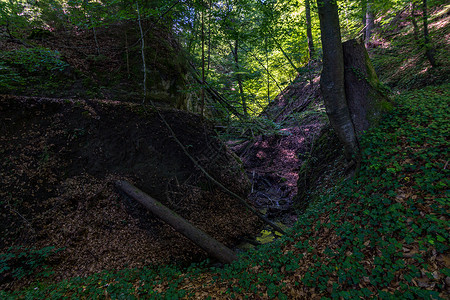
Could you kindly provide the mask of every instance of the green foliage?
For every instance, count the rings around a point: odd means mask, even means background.
[[[55,51],[43,48],[24,48],[19,50],[6,52],[1,53],[1,59],[6,63],[30,74],[41,72],[63,71],[68,65],[60,59],[60,55],[58,51]]]
[[[44,48],[23,48],[18,50],[0,52],[0,90],[19,90],[27,85],[39,83],[44,85],[48,85],[55,81],[60,74],[68,67],[68,64],[62,60],[58,52]]]
[[[379,297],[394,297],[406,293],[415,297],[436,296],[436,292],[417,289],[410,281],[422,275],[417,272],[417,266],[425,267],[426,249],[434,248],[438,253],[443,253],[449,249],[448,241],[450,237],[447,230],[449,223],[449,203],[441,200],[449,186],[448,173],[439,157],[449,157],[449,142],[443,137],[450,128],[447,120],[450,113],[448,105],[450,99],[440,94],[450,86],[446,85],[439,87],[432,87],[422,91],[401,95],[397,100],[400,107],[382,121],[379,126],[371,130],[363,139],[364,159],[360,173],[353,181],[347,183],[329,199],[323,198],[321,203],[316,206],[320,211],[311,210],[297,225],[296,233],[299,237],[307,235],[325,225],[310,226],[319,218],[318,212],[328,214],[332,223],[325,226],[333,226],[343,244],[337,249],[329,249],[327,258],[318,261],[317,268],[310,268],[302,281],[309,286],[314,286],[319,280],[333,280],[333,273],[337,272],[339,282],[333,289],[333,294],[343,296],[347,293],[361,297],[375,296],[367,290],[354,290],[354,285],[366,278],[379,289]],[[401,290],[392,295],[381,291],[384,287],[388,287],[394,280],[398,280],[398,274],[405,273],[406,282],[401,285]],[[406,262],[402,247],[407,244],[416,246],[423,249],[414,256],[414,262]],[[351,203],[346,210],[337,210],[333,199],[347,199]],[[398,194],[400,189],[407,182],[407,186],[412,185],[412,195],[408,198]],[[372,268],[363,267],[360,262],[368,259],[367,255],[374,255]],[[432,210],[427,214],[420,213],[422,205],[428,205]],[[303,243],[299,248],[308,250]],[[445,218],[438,219],[435,214]],[[326,284],[321,290],[327,289]]]
[[[5,277],[10,276],[14,279],[21,279],[27,276],[33,275],[37,271],[41,271],[37,276],[47,277],[51,274],[46,263],[49,257],[63,249],[56,249],[52,246],[51,246],[40,249],[20,247],[12,247],[8,249],[6,253],[0,254],[0,277]]]
[[[21,39],[25,37],[30,29],[39,24],[39,22],[36,18],[37,11],[37,7],[35,5],[28,3],[31,1],[17,0],[12,1],[0,1],[0,27],[6,28],[6,32],[10,38],[14,38]]]
[[[0,62],[0,91],[11,90],[16,87],[24,85],[26,81],[15,69],[10,66],[9,66],[4,62]]]
[[[264,135],[268,136],[272,135],[289,134],[281,132],[280,134],[281,125],[269,119],[263,118],[253,118],[255,119],[241,120],[233,120],[228,123],[226,132],[218,132],[219,136],[224,139],[243,138],[247,138],[251,139],[259,135]]]

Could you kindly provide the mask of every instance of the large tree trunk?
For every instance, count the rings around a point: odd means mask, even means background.
[[[315,51],[314,46],[312,32],[311,18],[310,9],[310,0],[305,0],[305,13],[306,17],[307,37],[308,41],[309,57],[310,55],[309,59],[312,60],[314,59],[314,55]]]
[[[323,70],[321,76],[320,84],[328,117],[332,126],[343,144],[346,158],[350,161],[354,155],[359,159],[359,147],[350,115],[349,109],[347,105],[344,84],[344,70],[343,49],[342,47],[337,2],[333,0],[317,0],[321,31],[321,35],[323,54]]]
[[[186,220],[165,206],[126,181],[117,181],[116,186],[128,195],[145,206],[148,209],[159,218],[168,224],[181,234],[189,239],[212,256],[216,258],[223,263],[230,263],[238,259],[234,252],[230,249],[207,234],[199,229],[195,227]]]
[[[372,125],[376,124],[380,118],[382,112],[392,106],[388,99],[380,89],[380,83],[368,55],[363,43],[353,39],[342,44],[345,69],[345,92],[348,106],[357,138]]]

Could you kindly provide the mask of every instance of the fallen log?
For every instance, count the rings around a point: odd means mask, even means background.
[[[168,224],[184,236],[190,240],[213,257],[214,257],[224,264],[230,263],[238,259],[235,253],[230,249],[201,230],[192,225],[186,220],[159,202],[126,181],[116,181],[115,185],[129,196],[139,202],[143,205],[159,218]]]

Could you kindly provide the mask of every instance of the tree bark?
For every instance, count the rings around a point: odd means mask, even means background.
[[[345,70],[344,74],[345,82],[345,89],[346,99],[353,125],[354,126],[357,139],[371,126],[377,124],[383,111],[389,109],[392,105],[389,100],[380,89],[380,83],[371,63],[366,49],[363,43],[354,39],[343,43],[343,53]]]
[[[94,39],[96,45],[97,55],[100,55],[100,50],[98,41],[97,36],[96,30],[94,26],[92,27],[93,31]]]
[[[366,16],[365,36],[365,40],[366,46],[370,41],[371,35],[374,25],[374,16],[372,7],[372,3],[369,1],[367,1]]]
[[[147,97],[147,88],[146,84],[147,78],[147,72],[145,56],[145,46],[143,28],[142,30],[141,16],[138,2],[136,2],[136,5],[138,17],[138,23],[140,31],[141,41],[141,54],[143,66],[143,71],[144,75],[143,80],[143,102],[144,104]]]
[[[437,66],[434,55],[436,50],[432,47],[429,35],[428,28],[428,21],[427,4],[427,0],[423,0],[423,16],[424,38],[425,46],[426,56],[433,68]]]
[[[207,69],[206,74],[208,75],[210,70],[211,56],[211,16],[212,0],[210,0],[209,2],[208,9],[209,7],[208,16],[208,52],[207,65]]]
[[[127,29],[125,29],[125,37],[126,59],[127,75],[128,78],[130,78],[130,68],[129,57],[129,53],[128,40]]]
[[[307,34],[308,44],[309,54],[309,58],[310,60],[314,59],[314,56],[315,52],[313,39],[312,32],[311,18],[310,7],[310,0],[305,0],[305,8],[306,20]]]
[[[204,28],[204,8],[202,8],[201,17],[201,43],[202,47],[201,51],[202,55],[202,79],[201,98],[201,104],[200,102],[201,110],[201,114],[202,118],[204,116],[205,96],[205,91],[204,87],[205,79],[205,51]]]
[[[332,126],[343,144],[347,160],[351,160],[354,155],[358,161],[360,151],[350,113],[346,100],[344,81],[344,63],[337,4],[335,0],[317,0],[321,31],[321,37],[323,53],[323,68],[321,76],[320,84],[328,117]]]
[[[363,38],[365,39],[365,35],[366,21],[367,4],[367,0],[363,0],[361,1],[362,9],[362,17],[363,31],[362,29],[363,34]]]
[[[233,48],[231,49],[234,57],[235,63],[235,67],[237,74],[236,78],[238,83],[239,92],[243,109],[244,117],[247,118],[248,116],[247,105],[243,89],[242,79],[240,73],[239,61],[238,56],[238,47],[239,49],[238,43],[238,39],[235,40],[234,51]]]
[[[116,186],[128,195],[143,205],[159,218],[168,224],[181,234],[186,237],[209,254],[217,259],[222,263],[227,264],[237,260],[238,258],[234,252],[230,249],[207,234],[199,229],[195,227],[186,220],[159,202],[126,181],[117,181]]]
[[[414,0],[410,2],[411,12],[411,21],[413,25],[413,30],[414,38],[417,42],[419,39],[419,28],[416,19],[416,5],[415,0]]]

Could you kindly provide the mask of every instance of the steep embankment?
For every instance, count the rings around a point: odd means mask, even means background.
[[[45,258],[57,250],[50,262],[53,279],[59,280],[76,276],[84,276],[107,269],[117,269],[172,262],[189,263],[207,258],[205,253],[129,199],[120,195],[113,187],[114,181],[121,178],[130,180],[146,192],[161,201],[200,228],[229,246],[235,245],[241,237],[255,233],[259,223],[244,207],[211,184],[182,151],[153,109],[137,105],[107,101],[80,101],[55,99],[2,96],[0,100],[0,212],[1,216],[0,265],[0,283],[3,290],[34,280],[33,275],[42,272]],[[218,180],[241,196],[250,189],[249,182],[235,158],[216,137],[210,123],[193,114],[177,110],[164,109],[161,113],[193,157]]]

